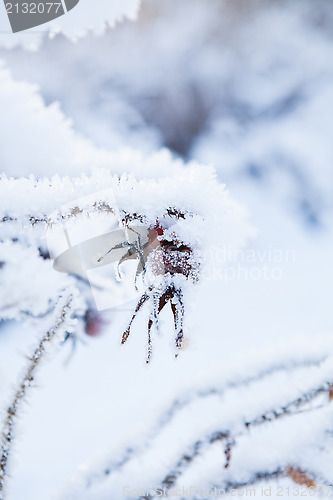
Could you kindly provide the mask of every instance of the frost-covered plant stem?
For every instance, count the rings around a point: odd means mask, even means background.
[[[44,334],[37,347],[29,359],[29,364],[21,382],[15,392],[12,400],[6,412],[4,425],[1,434],[1,438],[0,451],[1,455],[0,462],[0,500],[5,499],[5,486],[7,475],[8,462],[12,449],[14,437],[14,429],[21,405],[25,399],[34,379],[35,374],[41,362],[47,353],[47,346],[53,339],[63,328],[72,313],[72,307],[73,295],[70,294],[63,299],[64,303],[60,310],[60,313],[54,325]]]
[[[276,406],[265,412],[260,411],[250,419],[241,419],[238,425],[232,430],[228,428],[230,424],[220,425],[206,434],[200,431],[187,446],[183,453],[176,457],[174,463],[157,482],[167,491],[174,487],[199,456],[204,456],[211,446],[218,442],[222,445],[221,450],[225,457],[224,469],[230,469],[234,464],[234,450],[239,444],[240,440],[248,435],[250,431],[259,426],[266,427],[275,422],[283,420],[288,421],[294,417],[321,411],[332,404],[332,379],[321,382],[299,396]],[[208,389],[203,393],[194,395],[183,401],[179,399],[168,408],[160,422],[156,431],[150,434],[148,439],[140,447],[127,449],[124,455],[117,454],[117,458],[103,465],[103,473],[102,467],[86,477],[83,483],[83,491],[93,486],[104,478],[121,472],[132,459],[137,460],[139,455],[143,453],[154,444],[154,440],[170,425],[179,425],[170,422],[180,412],[196,399],[201,399],[205,406],[207,397],[213,394],[225,395],[226,389],[234,389],[238,390],[245,385],[249,386],[249,380],[257,383],[260,379],[253,375],[247,379],[221,389],[217,387]],[[318,477],[318,471],[303,470],[291,460],[291,465],[287,459],[283,458],[277,464],[273,472],[259,469],[244,482],[238,482],[227,475],[218,487],[225,489],[226,494],[231,489],[243,488],[255,484],[260,481],[289,476],[295,483],[307,486],[315,485],[317,480],[324,485],[331,486],[330,478]],[[297,368],[319,366],[323,362],[306,360],[293,366]],[[272,368],[265,373],[266,377],[282,370],[280,365],[276,369]],[[150,495],[139,498],[147,500],[154,500],[155,496]],[[253,447],[256,448],[256,443],[253,439]],[[261,373],[261,379],[265,376]]]
[[[227,484],[224,488],[215,487],[219,489],[223,489],[225,496],[233,490],[242,489],[249,487],[257,485],[259,482],[263,481],[276,480],[281,477],[285,476],[285,472],[281,468],[277,468],[276,470],[270,473],[264,472],[260,472],[256,473],[250,481],[246,482],[231,482]],[[136,500],[154,500],[155,496],[147,495],[145,496],[141,496]],[[168,492],[171,486],[175,486],[174,485],[173,481],[172,484],[166,486],[163,484],[164,491]]]
[[[232,447],[236,444],[238,438],[244,435],[244,430],[233,436],[229,431],[217,431],[211,434],[208,438],[196,440],[189,452],[183,455],[172,470],[170,470],[161,482],[162,487],[167,491],[174,487],[178,479],[201,452],[209,446],[219,441],[226,442],[225,450],[226,460],[225,468],[230,467]],[[281,417],[285,417],[294,416],[304,412],[315,411],[325,406],[325,404],[312,408],[302,408],[302,406],[314,400],[321,394],[328,393],[332,384],[329,382],[303,395],[297,399],[287,404],[280,410],[270,412],[245,423],[244,426],[246,430],[259,425],[266,425]],[[235,483],[227,482],[222,486],[226,494],[232,489],[242,488],[253,485],[263,480],[277,478],[281,476],[290,476],[297,484],[304,484],[314,486],[313,474],[308,475],[307,472],[288,466],[277,468],[274,472],[270,473],[257,472],[248,482],[240,483]],[[138,500],[154,500],[155,496],[149,495],[138,498]],[[300,480],[295,480],[296,474],[303,476]],[[331,404],[328,397],[326,404]],[[326,484],[322,479],[322,484]],[[327,483],[331,487],[331,483]]]

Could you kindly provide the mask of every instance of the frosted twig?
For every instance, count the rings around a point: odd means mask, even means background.
[[[233,435],[226,431],[219,431],[215,432],[205,439],[197,440],[191,447],[189,453],[184,454],[177,463],[175,467],[169,472],[161,482],[161,486],[167,491],[175,486],[176,482],[196,457],[205,449],[217,441],[226,441],[225,456],[226,454],[226,463],[225,468],[230,467],[232,445],[236,444],[236,439],[244,435],[244,429]],[[301,406],[312,401],[318,396],[324,392],[329,392],[330,383],[327,383],[303,395],[299,398],[290,402],[279,411],[275,411],[264,414],[244,424],[246,429],[271,422],[276,419],[293,415],[297,415],[306,411],[313,411],[324,406],[322,405],[311,409],[300,409]],[[253,483],[249,482],[240,485],[230,484],[223,488],[226,492],[237,487],[243,487]],[[141,497],[140,500],[152,500],[156,497],[150,495]],[[262,474],[256,474],[254,482],[262,478]],[[327,398],[327,404],[330,404],[329,398]],[[279,469],[281,475],[283,471]]]
[[[207,442],[206,440],[199,440],[192,446],[188,453],[184,454],[178,462],[175,468],[167,474],[161,483],[161,487],[167,491],[171,489],[175,484],[177,480],[191,463],[195,457],[199,455],[202,449]],[[222,432],[218,432],[212,434],[208,439],[208,443],[212,444],[218,441],[223,441],[229,439],[229,434]],[[155,497],[149,496],[140,497],[140,500],[151,500]]]
[[[162,485],[166,487],[167,483],[170,489],[176,480],[185,470],[190,465],[194,458],[202,452],[207,447],[219,440],[225,442],[225,447],[224,451],[226,458],[225,466],[229,469],[232,458],[232,449],[238,438],[246,433],[248,429],[257,426],[266,424],[280,418],[291,416],[318,409],[323,407],[323,404],[314,408],[303,408],[304,405],[314,400],[320,395],[324,393],[329,393],[329,389],[333,385],[333,381],[326,382],[315,388],[308,391],[298,398],[290,401],[280,408],[263,413],[252,419],[241,423],[239,431],[231,435],[228,429],[218,430],[206,437],[199,437],[177,461],[174,467],[167,473],[162,481]],[[91,487],[92,483],[101,481],[103,476],[110,476],[111,473],[118,472],[130,461],[144,451],[170,422],[177,412],[195,399],[190,397],[187,401],[179,402],[179,406],[172,404],[172,413],[167,412],[157,427],[150,435],[149,439],[145,441],[142,445],[125,452],[121,459],[108,464],[104,469],[104,472],[92,474],[86,477],[85,483],[87,487]],[[231,386],[227,385],[222,391],[222,389],[212,392],[208,391],[195,396],[204,398],[217,393],[222,394],[227,390],[231,388],[236,389],[247,383],[245,380]],[[310,366],[316,364],[320,364],[316,360],[311,363],[307,362],[297,363],[297,368],[304,366]],[[281,366],[275,368],[275,370],[271,368],[266,375],[271,375],[277,371],[281,370]],[[262,378],[263,374],[257,377],[251,377],[251,382],[258,381]],[[330,403],[328,396],[326,404]]]
[[[248,482],[229,482],[221,489],[217,484],[209,489],[214,490],[215,487],[217,490],[222,489],[223,491],[223,497],[227,494],[232,490],[236,490],[242,488],[253,486],[262,481],[274,480],[285,475],[284,469],[278,468],[274,471],[269,473],[267,472],[259,472],[254,475]],[[157,496],[147,495],[146,496],[142,496],[137,500],[153,500]],[[162,487],[166,493],[173,485],[173,484],[168,487],[162,486]],[[200,491],[198,491],[199,497],[190,497],[194,500],[197,498],[202,498]]]
[[[271,367],[265,371],[261,371],[257,374],[233,383],[227,383],[219,387],[213,387],[191,394],[183,399],[176,399],[162,415],[157,425],[149,434],[149,438],[136,448],[131,448],[131,457],[139,453],[153,442],[153,441],[159,434],[172,420],[179,412],[198,399],[205,399],[212,396],[219,395],[224,395],[227,390],[240,388],[251,383],[259,382],[266,376],[270,376],[285,369],[289,368],[289,363],[284,364]],[[291,411],[291,408],[309,401],[324,392],[329,390],[329,381],[319,387],[303,395],[299,398],[291,401],[277,411],[270,411],[255,418],[251,421],[243,423],[247,427],[254,426],[277,418]],[[110,475],[110,471],[118,471],[131,459],[128,455],[128,449],[119,461],[119,453],[116,461],[110,460],[109,464],[105,467],[106,475]],[[294,363],[294,368],[310,367],[319,365],[327,358],[325,357],[317,360],[305,361]],[[87,483],[91,483],[92,477],[86,476]],[[104,475],[96,473],[95,477],[101,478]]]
[[[61,313],[54,326],[49,329],[40,341],[29,360],[29,364],[21,382],[15,392],[12,400],[6,412],[4,424],[0,439],[0,451],[1,455],[0,462],[0,500],[5,499],[5,492],[4,492],[7,475],[8,462],[12,449],[14,437],[14,431],[15,425],[22,402],[25,400],[27,393],[32,384],[36,372],[40,364],[47,352],[47,345],[56,335],[66,322],[70,315],[71,311],[71,305],[74,297],[71,293],[66,299],[64,304],[61,309]]]
[[[40,224],[47,225],[51,225],[58,222],[72,219],[80,215],[88,215],[92,213],[98,213],[115,214],[117,210],[104,200],[92,204],[88,203],[83,207],[74,206],[70,209],[68,209],[66,214],[59,213],[56,217],[52,218],[45,213],[35,214],[26,214],[20,217],[8,214],[4,215],[0,218],[0,223],[5,223],[22,222],[34,226]],[[128,213],[121,209],[121,216],[125,224],[135,221],[138,221],[142,223],[147,222],[144,215],[136,213]],[[187,215],[189,218],[194,214],[183,212],[172,207],[168,207],[163,214],[175,219],[185,219]]]
[[[114,213],[115,209],[110,206],[109,204],[104,201],[99,202],[95,202],[93,205],[89,204],[83,209],[75,206],[67,211],[69,212],[65,215],[60,213],[55,218],[49,217],[45,214],[39,216],[30,214],[19,217],[8,215],[3,216],[0,220],[1,223],[12,222],[23,222],[31,224],[32,227],[38,224],[46,224],[48,225],[65,220],[69,220],[74,218],[81,214],[88,215],[91,213]]]

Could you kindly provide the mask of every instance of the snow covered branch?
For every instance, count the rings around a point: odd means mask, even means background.
[[[12,452],[13,444],[15,437],[15,426],[17,419],[21,416],[19,414],[22,404],[26,399],[29,390],[32,386],[39,368],[47,354],[49,354],[51,344],[55,337],[59,337],[65,332],[72,332],[75,324],[75,320],[73,320],[73,314],[76,310],[79,303],[75,295],[75,291],[70,293],[64,294],[59,301],[54,311],[50,316],[56,319],[53,325],[42,337],[32,355],[28,360],[28,364],[22,379],[14,394],[11,402],[7,409],[4,424],[1,432],[0,461],[0,499],[5,498],[5,493],[6,481],[8,477],[8,469],[9,459]]]
[[[294,344],[294,362],[289,359],[275,368],[267,352],[257,353],[257,358],[242,367],[243,379],[237,380],[237,368],[226,365],[224,385],[210,387],[206,380],[201,382],[205,389],[175,400],[157,421],[156,426],[149,429],[144,439],[130,445],[122,452],[118,449],[113,456],[89,468],[84,478],[78,479],[64,493],[63,499],[69,491],[73,498],[93,498],[97,491],[110,495],[128,484],[143,491],[147,484],[168,490],[184,485],[200,483],[208,488],[216,486],[227,491],[256,483],[266,478],[288,477],[297,483],[309,486],[313,484],[330,485],[332,481],[328,464],[332,461],[332,407],[331,396],[333,366],[332,343],[330,339],[321,339],[313,353],[313,345]],[[155,463],[158,451],[165,448],[170,450],[158,468]],[[147,471],[143,483],[138,474],[133,475],[140,462]],[[281,359],[282,351],[274,353],[277,359]],[[166,445],[173,442],[172,450]],[[312,449],[311,455],[307,456],[308,449]],[[264,364],[271,365],[270,371]],[[261,365],[255,365],[261,358]],[[155,496],[141,496],[150,499]],[[288,356],[293,355],[291,348]]]

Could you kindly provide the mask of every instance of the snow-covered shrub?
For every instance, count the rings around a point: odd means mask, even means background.
[[[148,227],[148,239],[154,228],[159,247],[148,251],[154,260],[146,259],[144,266],[154,271],[141,301],[149,303],[151,322],[148,327],[148,361],[151,355],[152,323],[158,328],[158,318],[165,304],[170,301],[176,328],[176,346],[181,349],[183,341],[183,316],[191,306],[191,298],[187,297],[186,291],[192,281],[198,281],[201,271],[208,276],[217,264],[211,257],[226,243],[231,248],[237,248],[245,242],[251,232],[246,219],[246,214],[230,197],[224,186],[219,184],[213,169],[196,164],[185,165],[181,160],[174,161],[166,151],[132,164],[132,155],[119,157],[116,167],[96,171],[90,176],[43,179],[26,178],[14,179],[1,176],[1,227],[3,242],[0,247],[2,296],[0,314],[2,318],[39,318],[45,322],[45,317],[50,316],[61,297],[68,295],[76,280],[85,277],[74,274],[71,279],[54,271],[49,260],[44,261],[45,244],[40,237],[49,230],[67,220],[74,225],[76,221],[97,212],[104,220],[104,227],[112,227],[116,213],[119,225],[131,230],[131,223],[135,223],[134,229]],[[82,319],[88,306],[81,303],[81,313],[73,309],[74,316]],[[7,455],[3,454],[3,482],[7,464]],[[10,424],[14,424],[15,413],[8,409]],[[126,341],[129,335],[129,328],[123,333],[122,342]],[[33,367],[28,367],[28,373],[35,370],[35,356],[32,357]],[[157,262],[162,262],[163,270],[156,272]],[[9,425],[9,431],[3,435],[5,442],[9,432],[12,440],[12,429]],[[101,256],[105,250],[96,248]],[[67,207],[66,211],[60,209],[63,204]],[[106,286],[104,294],[111,293]],[[66,329],[65,337],[72,332]],[[123,254],[126,255],[126,239]],[[132,321],[141,307],[135,311]],[[194,279],[188,280],[191,273]],[[111,172],[118,169],[119,174]],[[182,256],[187,255],[186,262]]]
[[[40,52],[2,51],[5,61],[0,70],[0,172],[0,371],[1,409],[0,497],[14,500],[142,498],[177,495],[195,500],[216,494],[233,496],[250,488],[267,488],[274,496],[331,495],[332,474],[332,338],[321,326],[328,324],[331,255],[324,239],[307,248],[311,262],[302,255],[285,278],[266,288],[257,280],[240,279],[227,283],[224,272],[253,235],[246,213],[220,182],[225,178],[235,187],[266,174],[271,171],[278,198],[287,191],[309,200],[319,192],[328,208],[331,193],[330,146],[320,116],[329,124],[330,76],[325,56],[317,59],[317,54],[329,55],[328,31],[315,28],[309,2],[238,2],[187,0],[145,1],[141,24],[121,26],[96,39],[94,35],[104,32],[105,24],[136,13],[136,1],[100,1],[91,15],[87,1],[81,0],[82,14],[77,9],[50,25],[51,40],[21,34],[15,39],[24,46],[40,45]],[[69,236],[57,258],[67,251],[72,231],[80,227],[80,242],[89,237],[88,223],[104,233],[120,231],[122,239],[102,248],[92,246],[99,275],[77,272],[77,266],[61,274],[48,253],[48,232]],[[269,236],[279,234],[302,247],[305,243],[288,219],[278,217],[267,202],[275,190],[258,189],[254,195]],[[167,150],[147,153],[162,144],[183,155],[216,162],[217,168],[177,159]],[[118,253],[110,268],[100,259],[116,249]],[[308,35],[316,50],[302,52]],[[325,275],[328,290],[318,287],[318,275]],[[329,3],[322,0],[317,3],[325,14],[330,11]],[[97,311],[95,292],[108,311]],[[143,238],[129,241],[129,230]],[[316,163],[310,153],[321,150]],[[288,168],[280,168],[286,153]],[[53,36],[59,27],[65,36]],[[40,89],[25,80],[39,83]]]

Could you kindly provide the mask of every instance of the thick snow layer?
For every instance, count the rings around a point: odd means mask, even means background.
[[[183,0],[179,2],[145,0],[137,23],[123,23],[100,38],[89,36],[76,45],[61,37],[45,44],[40,52],[28,54],[24,51],[2,52],[16,78],[38,83],[47,102],[60,101],[65,113],[73,120],[75,129],[103,148],[117,148],[125,144],[150,150],[165,144],[178,153],[205,163],[213,162],[224,182],[236,182],[241,175],[271,191],[278,182],[281,205],[287,204],[309,224],[326,224],[327,212],[332,210],[332,152],[330,132],[332,125],[331,105],[332,101],[332,6],[328,0],[320,0],[314,5],[311,0],[257,2],[229,2],[221,0]],[[39,173],[30,167],[24,174]]]

